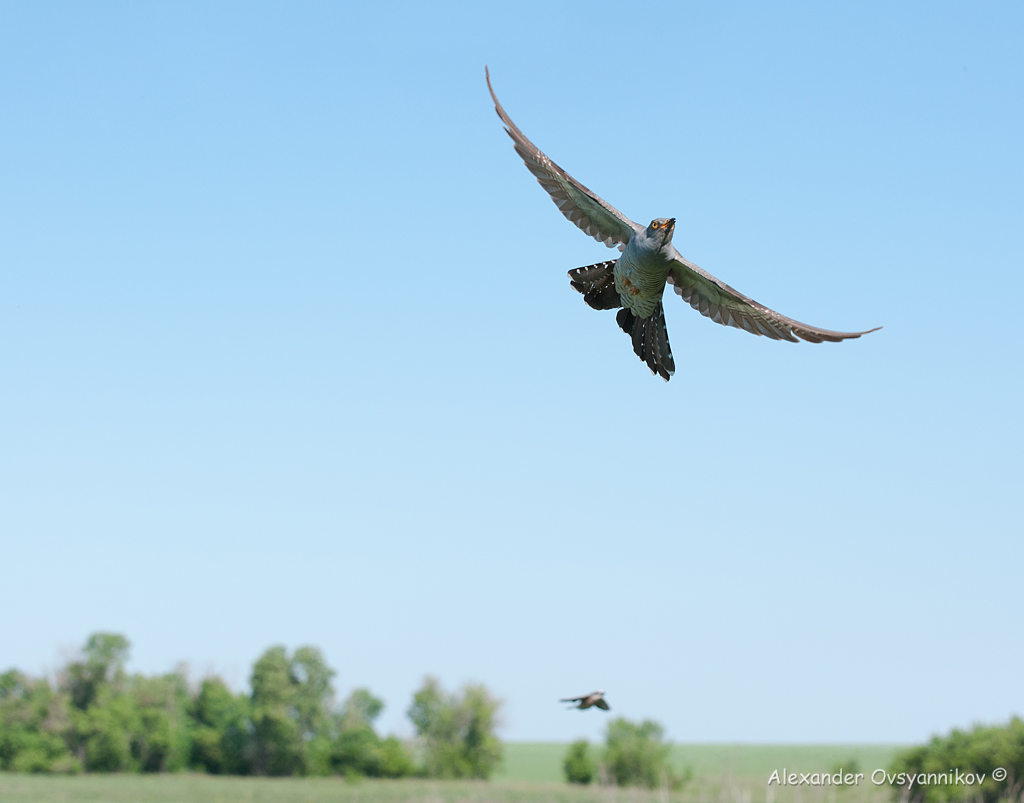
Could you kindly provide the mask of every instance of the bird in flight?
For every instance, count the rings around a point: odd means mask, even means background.
[[[859,332],[839,332],[809,326],[782,315],[750,299],[680,255],[672,244],[676,218],[657,218],[645,227],[631,220],[563,170],[532,143],[512,121],[496,97],[485,66],[487,84],[498,115],[514,143],[515,150],[567,219],[591,236],[610,247],[619,247],[619,258],[568,271],[572,287],[581,292],[587,305],[599,310],[620,308],[616,321],[631,338],[634,351],[653,373],[668,381],[675,370],[665,322],[662,299],[666,282],[695,309],[719,324],[732,326],[771,339],[797,342],[797,338],[815,343],[856,338],[882,327]]]
[[[572,707],[582,710],[595,706],[604,710],[610,710],[607,702],[603,699],[604,691],[600,690],[587,695],[575,698],[569,698],[561,699],[560,702],[578,703],[578,705]]]

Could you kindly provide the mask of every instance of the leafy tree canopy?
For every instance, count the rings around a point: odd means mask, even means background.
[[[447,694],[435,678],[426,677],[422,686],[414,695],[413,702],[407,713],[424,745],[424,773],[430,777],[451,778],[489,778],[500,761],[502,754],[501,743],[494,732],[498,724],[498,712],[502,702],[494,698],[483,685],[467,685],[459,693]]]
[[[291,656],[283,646],[270,647],[252,668],[250,694],[232,692],[221,678],[207,677],[196,688],[189,685],[184,667],[162,676],[129,675],[125,669],[131,645],[123,635],[99,632],[88,638],[80,656],[59,670],[57,684],[12,670],[0,674],[0,770],[27,772],[166,772],[185,769],[223,774],[307,775],[350,774],[400,778],[416,770],[406,745],[393,737],[381,739],[372,727],[384,704],[367,689],[356,689],[341,707],[335,705],[334,673],[315,646],[300,647]]]
[[[982,803],[995,803],[1001,800],[1020,800],[1024,791],[1024,720],[1014,716],[1005,726],[977,725],[969,731],[955,729],[946,737],[935,736],[928,744],[900,752],[888,769],[889,775],[926,776],[924,781],[894,788],[894,800],[910,803],[943,803],[968,799]],[[957,781],[951,770],[957,770],[963,775],[985,776],[982,781],[969,786]],[[996,769],[1005,770],[1006,776],[1000,780],[992,775]]]

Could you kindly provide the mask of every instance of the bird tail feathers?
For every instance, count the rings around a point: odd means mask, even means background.
[[[568,272],[573,288],[583,294],[585,302],[594,309],[604,310],[617,308],[621,306],[621,301],[615,287],[613,272],[616,260],[612,260],[574,269]]]
[[[631,336],[634,351],[639,358],[646,363],[652,373],[659,375],[667,382],[674,373],[675,368],[665,323],[663,306],[660,301],[651,315],[645,318],[638,317],[628,308],[620,309],[616,319],[621,329]]]

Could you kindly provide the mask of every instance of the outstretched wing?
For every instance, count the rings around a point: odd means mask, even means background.
[[[604,699],[600,699],[594,703],[595,705],[603,710],[610,710],[607,703]]]
[[[489,71],[485,68],[488,87],[498,115],[504,124],[506,131],[513,140],[515,149],[543,188],[547,191],[564,216],[590,236],[610,247],[625,245],[640,227],[626,216],[576,180],[551,160],[528,139],[511,120],[496,97],[489,78]]]
[[[575,698],[567,698],[561,699],[558,701],[563,702],[581,702],[585,699],[582,697],[579,697]]]
[[[695,309],[717,323],[742,329],[758,336],[763,335],[772,339],[797,342],[797,338],[816,343],[827,341],[835,342],[858,337],[882,328],[878,327],[860,332],[839,332],[812,327],[784,316],[745,296],[691,262],[677,254],[669,273],[668,280],[674,287],[675,291]]]

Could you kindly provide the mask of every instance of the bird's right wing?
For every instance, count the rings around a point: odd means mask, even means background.
[[[676,257],[671,264],[668,280],[678,294],[700,313],[718,323],[735,327],[759,336],[763,335],[772,339],[798,342],[797,338],[816,343],[825,341],[838,342],[846,339],[857,338],[882,327],[859,332],[843,332],[821,329],[793,320],[752,300],[676,253]]]
[[[624,246],[641,227],[568,174],[541,151],[520,131],[504,110],[493,91],[489,77],[489,71],[485,68],[488,87],[498,115],[504,124],[506,131],[513,140],[515,149],[540,184],[549,194],[564,216],[590,236],[610,247],[618,245]]]
[[[582,697],[579,697],[575,698],[567,698],[561,699],[558,701],[563,702],[582,702],[584,698]]]

